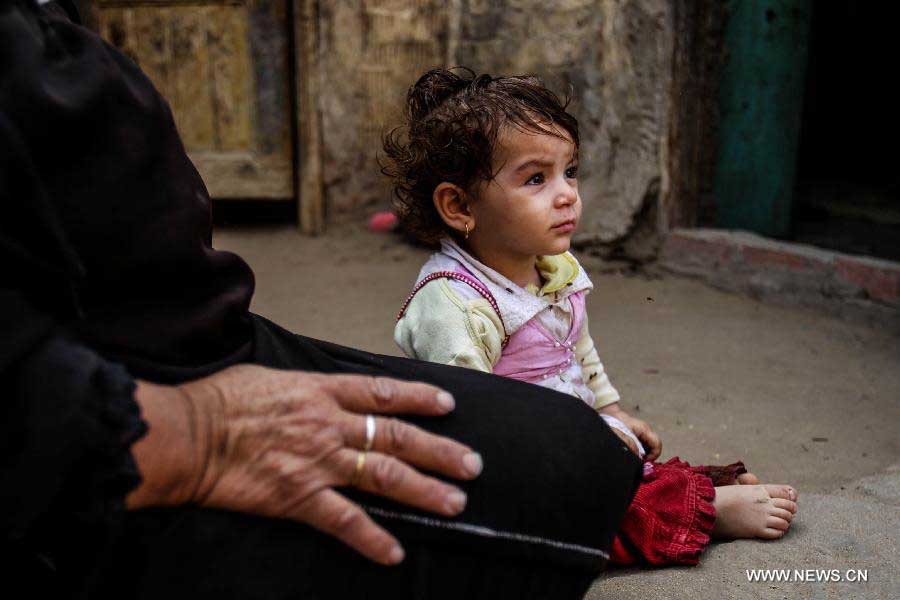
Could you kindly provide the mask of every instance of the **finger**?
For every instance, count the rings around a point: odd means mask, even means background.
[[[429,471],[461,479],[470,479],[479,475],[482,469],[482,461],[480,456],[467,446],[451,439],[428,432],[418,427],[395,418],[375,417],[375,432],[372,449],[377,452],[392,455],[407,463]],[[348,415],[342,426],[347,443],[354,448],[364,448],[366,439],[366,418],[359,415]]]
[[[357,505],[331,489],[325,489],[313,496],[294,514],[288,516],[298,521],[305,522],[319,530],[338,539],[373,561],[386,565],[392,565],[401,562],[404,556],[403,550],[398,541],[384,529],[378,525]]]
[[[617,437],[622,440],[625,444],[634,454],[639,456],[639,451],[637,446],[630,436],[627,435],[617,429],[613,429],[613,431]]]
[[[366,456],[356,487],[367,492],[384,496],[410,506],[448,516],[458,515],[465,507],[467,499],[465,494],[459,489],[417,471],[408,465],[393,457],[370,451]],[[357,468],[359,451],[345,449],[338,458],[343,464],[340,470],[347,474],[347,482],[352,480]]]
[[[648,429],[640,434],[639,438],[645,446],[647,453],[646,458],[651,461],[656,460],[661,454],[662,445],[660,439],[653,431]]]
[[[320,380],[320,386],[323,391],[330,394],[344,409],[359,413],[377,413],[400,414],[443,415],[453,410],[455,402],[451,394],[431,385],[417,382],[408,382],[390,378],[355,375],[323,375]]]
[[[626,439],[625,442],[628,447],[636,456],[640,457],[640,452],[638,447],[634,442],[634,441],[630,439]]]

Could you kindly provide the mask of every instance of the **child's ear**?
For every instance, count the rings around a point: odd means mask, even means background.
[[[443,182],[435,188],[433,195],[433,203],[442,220],[451,228],[461,233],[474,229],[474,217],[470,209],[467,196],[459,186],[448,182]]]

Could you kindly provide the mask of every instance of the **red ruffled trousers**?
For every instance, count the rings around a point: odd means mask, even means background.
[[[738,475],[747,472],[742,461],[725,466],[693,466],[675,457],[665,463],[645,463],[643,479],[629,508],[626,512],[610,553],[610,562],[619,565],[646,563],[653,565],[696,565],[708,544],[716,515],[713,503],[715,496],[714,487],[735,484]]]

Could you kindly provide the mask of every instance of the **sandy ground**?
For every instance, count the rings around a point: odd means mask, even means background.
[[[611,378],[628,406],[654,425],[664,440],[664,457],[676,455],[692,462],[727,463],[740,458],[765,481],[791,483],[800,490],[800,513],[790,533],[779,542],[744,541],[712,545],[697,568],[613,570],[596,582],[586,598],[900,598],[898,547],[900,543],[900,339],[882,331],[845,323],[809,310],[771,306],[672,276],[606,274],[591,270],[595,288],[587,304],[593,334]],[[243,255],[257,274],[257,290],[252,310],[302,334],[385,354],[400,354],[392,340],[394,318],[428,253],[388,236],[344,223],[320,238],[303,238],[289,225],[225,227],[215,231],[215,246]],[[868,583],[749,583],[745,569],[868,569]]]

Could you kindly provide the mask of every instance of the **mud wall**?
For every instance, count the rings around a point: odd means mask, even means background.
[[[580,171],[584,214],[577,243],[611,251],[615,248],[637,257],[653,252],[663,212],[656,209],[668,190],[667,154],[674,34],[671,2],[664,0],[559,0],[551,3],[535,0],[324,0],[320,3],[318,56],[320,68],[323,176],[329,214],[334,217],[368,207],[387,205],[390,194],[375,162],[383,131],[397,125],[406,90],[423,71],[434,66],[462,65],[494,75],[536,73],[561,95],[571,91],[573,112],[580,120],[582,135],[582,167]]]

